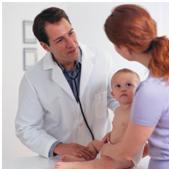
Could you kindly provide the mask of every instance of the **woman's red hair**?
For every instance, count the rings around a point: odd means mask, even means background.
[[[169,78],[169,42],[168,38],[164,37],[157,37],[157,32],[156,25],[155,21],[151,18],[150,14],[143,8],[137,5],[128,4],[126,5],[121,5],[117,7],[112,11],[111,15],[107,18],[104,27],[105,25],[105,30],[106,34],[111,42],[113,43],[117,46],[124,46],[128,48],[130,50],[136,52],[142,53],[146,53],[150,52],[152,56],[152,57],[149,64],[149,68],[152,75],[156,77],[160,77]]]

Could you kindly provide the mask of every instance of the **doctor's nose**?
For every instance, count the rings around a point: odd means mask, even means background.
[[[66,47],[69,48],[73,48],[77,45],[76,44],[74,40],[75,39],[69,38],[67,38],[66,43]]]

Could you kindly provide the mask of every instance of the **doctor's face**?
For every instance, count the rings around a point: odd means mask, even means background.
[[[71,25],[67,20],[63,18],[58,22],[51,24],[52,23],[47,23],[45,27],[46,35],[47,33],[49,45],[45,43],[41,42],[42,47],[53,54],[55,58],[59,63],[64,65],[69,64],[74,64],[74,63],[77,59],[79,55],[79,46],[76,37],[76,35]]]

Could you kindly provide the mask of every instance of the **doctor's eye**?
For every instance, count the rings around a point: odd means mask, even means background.
[[[68,35],[72,35],[74,32],[74,31],[72,31],[68,33],[70,34]]]
[[[55,41],[56,44],[60,43],[65,39],[61,37],[62,38],[59,38],[56,40]]]
[[[75,33],[73,29],[71,29],[68,34],[69,34],[69,36],[73,35]]]

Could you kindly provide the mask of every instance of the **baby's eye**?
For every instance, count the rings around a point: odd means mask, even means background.
[[[129,83],[125,84],[129,87],[133,86],[133,84]]]
[[[127,83],[126,86],[126,87],[131,88],[135,86],[135,85],[131,83]]]
[[[117,88],[121,88],[121,85],[120,84],[116,84],[115,87]]]

